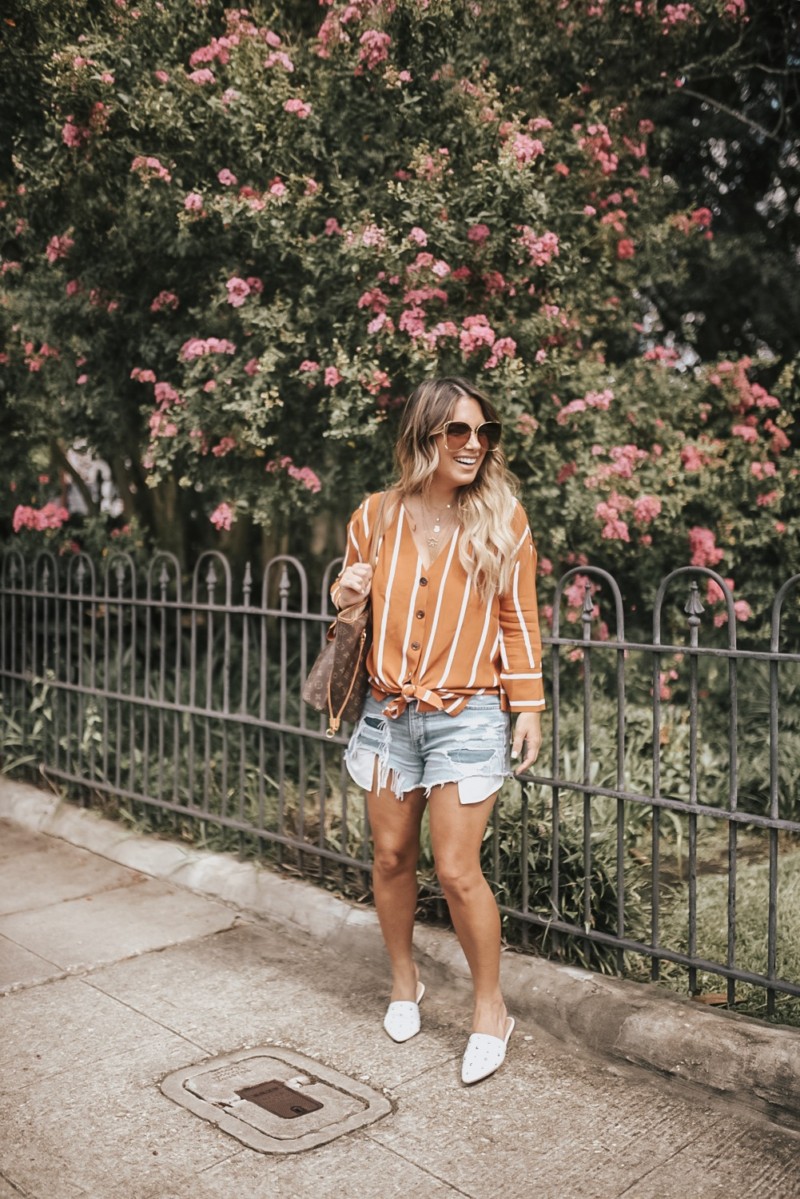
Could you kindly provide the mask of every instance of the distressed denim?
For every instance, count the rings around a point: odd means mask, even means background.
[[[460,803],[465,804],[482,802],[499,789],[509,772],[510,714],[501,710],[499,697],[495,694],[473,696],[460,714],[452,715],[439,711],[420,713],[413,702],[398,717],[388,718],[383,713],[386,703],[367,696],[361,716],[353,732],[345,753],[345,761],[352,779],[365,790],[372,789],[376,760],[378,767],[378,787],[388,787],[401,801],[407,792],[423,786],[427,797],[435,786],[451,782],[458,782]]]

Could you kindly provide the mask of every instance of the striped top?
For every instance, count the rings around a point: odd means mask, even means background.
[[[459,559],[458,545],[462,530],[456,528],[428,569],[424,567],[416,545],[407,511],[402,503],[395,505],[379,543],[371,588],[373,639],[367,662],[372,692],[376,700],[393,697],[386,714],[397,715],[414,698],[422,711],[441,710],[456,715],[472,696],[484,693],[499,694],[502,707],[515,713],[543,710],[542,655],[536,592],[536,551],[523,507],[517,502],[512,524],[517,540],[512,578],[507,592],[484,602],[474,589]],[[367,560],[371,527],[380,509],[380,494],[369,496],[354,513],[348,525],[347,548],[341,572],[354,563]],[[339,579],[330,589],[334,604],[338,601]]]

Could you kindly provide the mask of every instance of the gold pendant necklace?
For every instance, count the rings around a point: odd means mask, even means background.
[[[427,537],[427,543],[430,549],[434,550],[438,545],[442,527],[441,523],[445,513],[451,510],[453,504],[447,504],[443,510],[433,520],[432,530]],[[428,511],[424,502],[422,506],[426,517],[426,526],[428,523]]]

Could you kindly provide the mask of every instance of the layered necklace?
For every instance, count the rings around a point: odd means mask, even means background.
[[[422,518],[421,522],[426,542],[431,551],[437,550],[444,525],[449,530],[452,525],[451,515],[453,504],[448,502],[437,515],[433,515],[424,501],[421,498],[419,502]]]

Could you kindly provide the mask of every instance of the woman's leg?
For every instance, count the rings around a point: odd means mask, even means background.
[[[430,828],[437,875],[447,901],[453,923],[471,972],[474,992],[474,1010],[472,1031],[503,1038],[505,1033],[507,1013],[500,988],[499,970],[501,937],[500,918],[495,899],[480,868],[480,849],[486,826],[496,798],[496,793],[480,803],[462,805],[459,800],[458,783],[448,783],[432,789],[429,806]]]
[[[388,788],[370,791],[367,797],[369,818],[374,845],[373,864],[373,889],[376,907],[392,970],[392,986],[391,1001],[416,1000],[418,973],[412,957],[412,940],[417,898],[417,868],[420,845],[420,825],[427,801],[422,788],[408,792],[401,803]]]

